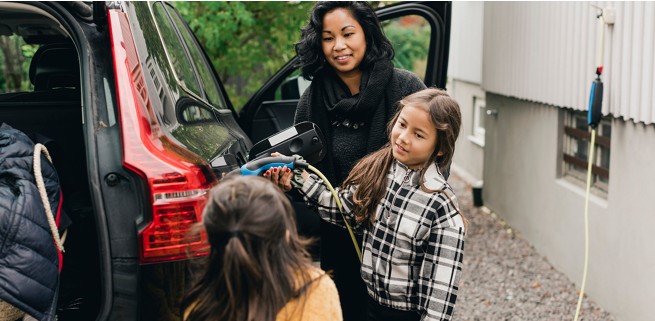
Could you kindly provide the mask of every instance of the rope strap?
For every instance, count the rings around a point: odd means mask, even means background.
[[[36,183],[45,211],[48,222],[55,244],[60,252],[64,252],[63,240],[60,237],[58,229],[56,225],[54,216],[52,212],[50,204],[45,187],[41,170],[41,153],[43,153],[51,164],[52,160],[47,149],[44,145],[37,143],[35,146],[33,158],[33,167]]]

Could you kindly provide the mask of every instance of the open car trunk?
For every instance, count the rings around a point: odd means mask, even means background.
[[[30,83],[25,90],[0,93],[0,122],[24,132],[36,143],[43,143],[49,151],[58,175],[63,196],[62,208],[64,215],[70,219],[65,239],[57,309],[57,320],[93,320],[97,316],[100,304],[99,246],[94,211],[90,196],[86,151],[83,129],[83,121],[80,82],[79,54],[73,42],[57,21],[44,11],[28,4],[0,3],[0,39],[4,44],[21,45],[21,54],[36,48],[32,57],[21,57],[30,61],[28,78]],[[7,57],[12,54],[3,50],[3,71],[9,76],[7,63],[18,57]],[[21,287],[20,283],[11,286]]]

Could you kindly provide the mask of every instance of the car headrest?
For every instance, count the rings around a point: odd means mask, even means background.
[[[58,44],[47,44],[40,47],[34,55],[30,67],[29,76],[35,91],[45,90],[59,88],[79,88],[80,78],[80,71],[77,52],[73,44],[56,43]]]

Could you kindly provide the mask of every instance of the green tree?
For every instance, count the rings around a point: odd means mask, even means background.
[[[173,2],[196,35],[208,54],[219,76],[223,82],[235,108],[239,110],[256,90],[285,63],[295,55],[293,44],[299,40],[301,27],[307,22],[312,2],[180,2]]]
[[[0,93],[24,91],[32,90],[32,86],[30,82],[28,73],[29,69],[29,64],[38,46],[25,44],[22,38],[13,34],[12,36],[0,36],[0,71]]]
[[[394,47],[396,55],[395,54],[394,63],[396,67],[412,71],[421,77],[424,76],[428,54],[430,41],[430,26],[425,19],[418,16],[411,16],[403,18],[390,20],[382,24],[386,35],[389,39]],[[407,20],[404,24],[402,19]]]

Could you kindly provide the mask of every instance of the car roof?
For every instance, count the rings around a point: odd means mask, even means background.
[[[10,2],[0,2],[0,35],[5,36],[17,35],[23,38],[27,44],[40,44],[58,42],[70,37],[65,29],[51,14],[40,8],[29,4]]]

